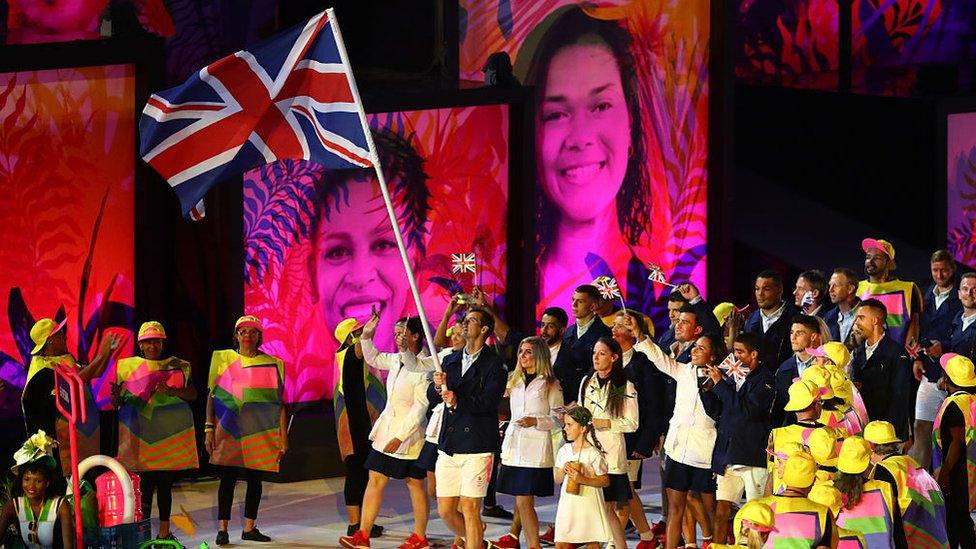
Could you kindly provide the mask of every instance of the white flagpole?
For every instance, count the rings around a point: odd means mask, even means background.
[[[344,44],[333,9],[329,7],[326,11],[350,87],[351,92],[357,106],[361,123],[368,145],[369,153],[382,194],[412,293],[422,324],[428,350],[438,372],[442,371],[439,359],[434,346],[433,338],[410,262],[399,226],[373,139]]]

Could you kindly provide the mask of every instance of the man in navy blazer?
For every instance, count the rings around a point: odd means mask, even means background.
[[[721,415],[717,422],[717,434],[712,456],[712,471],[717,474],[716,509],[714,539],[724,540],[727,536],[732,503],[738,503],[745,494],[747,501],[762,497],[768,474],[766,464],[767,458],[765,445],[768,441],[770,432],[769,413],[774,398],[773,375],[768,368],[759,368],[759,356],[761,337],[757,334],[748,332],[739,335],[733,345],[734,357],[750,370],[743,381],[738,382],[715,365],[708,367],[708,375],[714,384],[710,391],[721,401]]]
[[[914,401],[912,389],[912,364],[902,344],[887,335],[885,331],[886,307],[874,298],[863,300],[856,311],[855,328],[865,341],[854,351],[852,362],[852,380],[860,391],[870,420],[888,421],[894,426],[899,439],[909,441],[911,434],[911,420],[914,413]]]
[[[610,328],[606,326],[596,313],[596,309],[600,296],[595,286],[588,284],[577,287],[572,295],[572,311],[575,321],[566,331],[563,336],[563,346],[572,349],[576,356],[586,364],[592,364],[593,349],[598,339],[602,337],[612,337]],[[567,401],[575,400],[576,393],[572,393],[572,399],[566,387],[564,393]]]
[[[758,309],[750,315],[743,327],[743,331],[760,334],[762,339],[760,354],[760,365],[772,371],[792,354],[789,336],[792,317],[798,312],[793,304],[783,300],[783,283],[781,275],[775,271],[767,270],[757,274],[754,291]]]
[[[793,422],[794,416],[792,412],[787,413],[784,409],[789,399],[788,391],[793,382],[808,367],[812,364],[814,357],[808,353],[806,349],[819,347],[823,343],[819,333],[819,324],[814,317],[807,315],[795,315],[791,321],[790,335],[791,349],[794,354],[780,365],[775,374],[774,386],[776,395],[771,409],[771,427],[780,427]]]
[[[861,299],[855,294],[859,280],[857,275],[852,269],[845,267],[837,267],[833,272],[828,282],[828,295],[833,307],[825,314],[824,318],[833,341],[843,342],[849,349],[854,348],[853,333],[854,310]]]
[[[492,331],[494,323],[491,313],[481,308],[472,308],[467,313],[463,322],[463,331],[466,342],[465,347],[447,356],[442,364],[442,371],[433,373],[434,382],[428,389],[428,397],[431,403],[443,401],[447,407],[438,440],[438,458],[435,472],[439,515],[458,538],[466,540],[465,547],[481,548],[484,543],[480,510],[489,485],[492,468],[492,459],[499,446],[497,409],[505,388],[507,373],[500,356],[484,342]]]

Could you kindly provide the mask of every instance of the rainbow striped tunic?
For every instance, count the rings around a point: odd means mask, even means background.
[[[193,469],[199,466],[193,416],[189,404],[180,398],[155,389],[161,384],[176,388],[185,388],[191,383],[190,364],[178,358],[172,357],[161,360],[148,360],[139,356],[120,360],[117,364],[117,382],[122,388],[123,403],[118,407],[119,421],[119,447],[117,459],[130,471],[171,471]]]
[[[280,420],[283,407],[284,367],[281,359],[265,354],[247,358],[233,350],[218,350],[213,353],[209,373],[208,386],[212,395],[215,421],[214,440],[214,450],[210,457],[210,463],[217,465],[234,466],[270,472],[278,472],[282,445]]]

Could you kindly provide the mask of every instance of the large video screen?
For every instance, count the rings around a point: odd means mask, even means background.
[[[6,314],[0,316],[0,375],[9,389],[0,391],[3,417],[20,416],[19,400],[33,344],[28,336],[34,320],[66,314],[69,351],[84,364],[94,357],[98,343],[108,328],[131,330],[134,295],[134,155],[135,141],[134,68],[130,65],[108,66],[21,72],[0,74],[0,240],[0,288]],[[108,406],[109,390],[108,379],[114,379],[114,365],[92,385],[101,406]]]
[[[553,304],[569,310],[573,289],[602,275],[612,275],[622,289],[628,307],[652,314],[659,327],[665,323],[664,302],[669,288],[647,281],[649,262],[661,267],[671,281],[693,281],[704,290],[706,245],[709,3],[705,0],[578,3],[565,0],[510,2],[503,0],[461,0],[459,70],[462,79],[480,81],[491,53],[509,53],[517,80],[537,87],[535,153],[539,194],[536,227],[538,282],[537,314]]]
[[[346,318],[367,319],[374,308],[381,316],[375,340],[380,350],[393,350],[393,325],[398,318],[416,313],[407,278],[373,170],[330,171],[306,161],[280,161],[244,174],[245,311],[264,320],[263,350],[284,360],[286,367],[286,399],[293,403],[332,398],[338,372],[333,359],[338,345],[333,334],[338,323]],[[498,307],[503,306],[506,268],[509,126],[507,105],[467,107],[368,115],[409,257],[413,266],[429,321],[436,326],[453,293],[479,285]],[[466,266],[454,261],[453,254],[475,254]]]
[[[957,261],[970,267],[976,266],[976,112],[948,114],[947,126],[947,241],[949,250]]]

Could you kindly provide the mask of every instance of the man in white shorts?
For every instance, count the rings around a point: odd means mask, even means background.
[[[503,395],[508,374],[501,359],[493,349],[485,345],[485,340],[492,332],[494,321],[490,313],[484,309],[472,308],[466,314],[462,328],[466,347],[447,356],[442,365],[442,372],[434,372],[433,383],[428,390],[428,397],[432,403],[443,401],[448,409],[442,421],[438,442],[438,455],[435,472],[439,515],[455,534],[455,547],[463,538],[466,549],[480,549],[484,544],[480,510],[490,481],[493,455],[499,448],[497,406]]]

